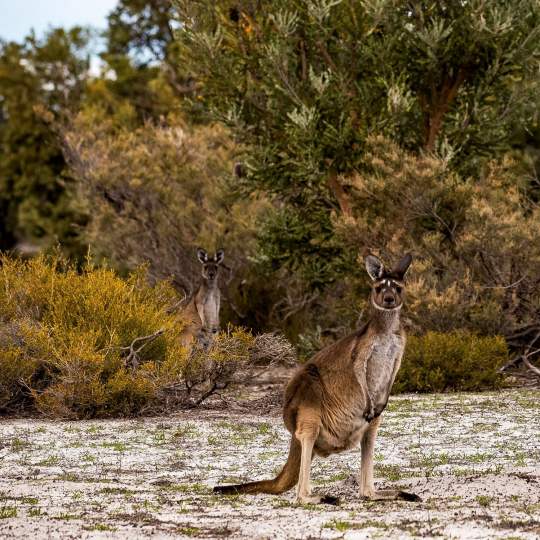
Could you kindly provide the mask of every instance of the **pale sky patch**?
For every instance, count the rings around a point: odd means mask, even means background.
[[[8,41],[21,41],[33,29],[40,38],[49,27],[62,27],[67,28],[78,25],[83,26],[91,26],[101,29],[106,28],[106,17],[116,5],[118,0],[0,0],[0,39]]]

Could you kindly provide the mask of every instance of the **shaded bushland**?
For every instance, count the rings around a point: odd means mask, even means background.
[[[253,290],[263,291],[264,287],[251,259],[256,249],[258,220],[270,209],[265,197],[242,197],[236,192],[233,171],[233,159],[237,149],[229,132],[218,125],[191,126],[180,117],[170,116],[159,123],[149,123],[134,130],[98,107],[87,107],[59,129],[65,153],[78,184],[73,201],[88,218],[88,223],[80,233],[91,247],[96,261],[106,261],[122,273],[147,263],[150,277],[155,280],[170,279],[181,301],[187,302],[195,292],[200,280],[200,265],[195,255],[197,245],[210,250],[225,249],[225,258],[220,286],[222,293],[225,320],[262,330],[270,327],[265,323],[272,305],[257,304],[250,297]],[[264,293],[268,304],[278,301],[278,294]]]
[[[278,339],[255,337],[240,328],[231,328],[219,334],[209,350],[191,352],[181,346],[179,337],[183,328],[181,313],[176,309],[177,295],[168,281],[161,281],[153,286],[149,286],[144,268],[132,273],[123,279],[110,269],[85,266],[80,273],[60,258],[48,259],[42,256],[27,262],[3,256],[0,268],[0,409],[4,412],[34,411],[50,417],[79,418],[125,415],[159,411],[172,406],[190,407],[201,403],[218,389],[226,387],[237,372],[253,363],[260,366],[261,362],[290,359],[292,352]]]
[[[255,259],[272,272],[286,288],[281,304],[276,305],[304,356],[347,332],[366,315],[367,281],[357,257],[370,250],[390,262],[408,250],[416,256],[410,277],[408,310],[410,333],[463,331],[507,340],[513,359],[528,367],[531,376],[537,378],[540,371],[531,363],[540,360],[540,280],[538,170],[534,151],[518,140],[534,142],[538,129],[538,59],[540,51],[540,8],[530,0],[507,2],[354,2],[254,2],[217,4],[209,0],[195,2],[177,0],[179,65],[186,66],[199,85],[199,95],[191,97],[203,105],[210,119],[225,124],[239,143],[246,173],[240,183],[244,194],[265,193],[273,209],[261,219]]]

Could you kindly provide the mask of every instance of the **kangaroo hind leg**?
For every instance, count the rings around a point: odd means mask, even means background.
[[[320,417],[315,411],[304,411],[303,413],[299,413],[294,437],[299,441],[301,448],[301,458],[299,476],[298,480],[296,502],[303,503],[320,504],[318,503],[338,504],[338,499],[333,497],[313,495],[311,491],[310,473],[314,446],[320,430]]]
[[[414,493],[410,493],[399,490],[375,490],[374,486],[373,471],[373,462],[374,448],[377,431],[381,420],[380,416],[372,421],[366,432],[364,434],[361,443],[361,469],[359,482],[360,484],[360,495],[365,498],[376,501],[379,500],[392,500],[421,501],[420,497]]]

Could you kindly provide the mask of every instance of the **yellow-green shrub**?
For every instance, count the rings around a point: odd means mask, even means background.
[[[498,388],[502,383],[502,377],[497,369],[508,360],[508,347],[502,336],[480,336],[464,331],[456,331],[447,333],[429,332],[422,336],[409,336],[403,361],[393,389],[393,393],[409,392],[475,391]]]
[[[179,300],[168,282],[161,282],[151,288],[142,269],[123,279],[110,269],[87,267],[78,272],[60,259],[48,259],[42,256],[27,262],[5,257],[0,258],[0,410],[7,411],[29,408],[52,417],[82,418],[136,413],[160,403],[168,389],[182,385],[189,370],[188,351],[181,346],[179,337],[183,326],[182,319],[170,308]],[[237,329],[231,336],[220,336],[212,353],[216,361],[234,364],[248,357],[249,344],[253,336]],[[133,363],[129,358],[130,346],[136,338],[153,335],[161,331],[154,339],[137,343],[137,348],[144,344]],[[200,367],[200,383],[207,382]],[[226,352],[238,350],[239,354],[230,355]]]

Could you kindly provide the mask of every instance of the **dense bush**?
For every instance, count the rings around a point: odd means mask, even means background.
[[[462,329],[483,335],[502,335],[514,345],[522,345],[516,338],[521,334],[524,344],[538,332],[540,252],[537,240],[540,229],[540,213],[538,205],[526,195],[526,181],[516,163],[510,157],[490,164],[480,179],[463,179],[448,169],[445,160],[431,156],[415,156],[386,139],[375,137],[368,140],[364,167],[349,180],[355,211],[349,218],[336,218],[336,229],[344,244],[352,248],[362,242],[391,260],[404,251],[412,251],[416,257],[409,277],[407,309],[417,335],[431,331],[445,332]]]
[[[112,118],[99,107],[86,107],[63,129],[64,149],[78,183],[77,199],[89,217],[83,235],[98,257],[104,257],[118,269],[132,269],[146,262],[152,276],[159,279],[172,277],[174,286],[190,296],[199,282],[200,265],[195,256],[195,248],[200,245],[208,249],[225,248],[226,265],[240,268],[255,244],[254,228],[257,217],[265,205],[256,199],[240,199],[234,195],[228,182],[232,176],[235,146],[228,131],[217,125],[190,127],[180,118],[171,115],[158,125],[148,124],[135,130],[116,118]]]
[[[408,309],[414,332],[467,330],[475,334],[504,336],[513,350],[539,361],[540,266],[538,172],[524,147],[514,148],[515,135],[525,128],[528,140],[538,140],[538,56],[540,49],[540,11],[538,3],[525,0],[510,2],[392,2],[320,1],[226,2],[176,0],[182,24],[176,34],[181,65],[188,68],[199,85],[195,98],[212,118],[227,125],[239,143],[246,174],[238,183],[248,193],[264,193],[275,205],[258,228],[257,259],[275,271],[284,290],[283,299],[274,306],[307,356],[319,345],[347,333],[359,318],[365,318],[368,279],[356,259],[359,253],[373,251],[390,261],[410,250],[416,257],[410,276]]]
[[[393,389],[393,393],[414,392],[475,391],[500,388],[502,381],[502,377],[498,370],[508,359],[508,349],[505,341],[501,336],[485,337],[462,331],[448,333],[430,332],[421,337],[409,336],[401,368]]]
[[[0,411],[31,410],[53,417],[76,418],[132,414],[180,401],[188,405],[200,402],[218,387],[226,385],[237,368],[247,363],[252,353],[258,359],[257,340],[241,329],[233,329],[219,335],[210,351],[193,355],[181,347],[179,338],[183,325],[181,318],[172,308],[178,299],[174,289],[165,281],[149,287],[144,270],[133,272],[124,281],[110,269],[86,267],[79,273],[61,260],[41,257],[25,262],[2,256],[0,265]]]

